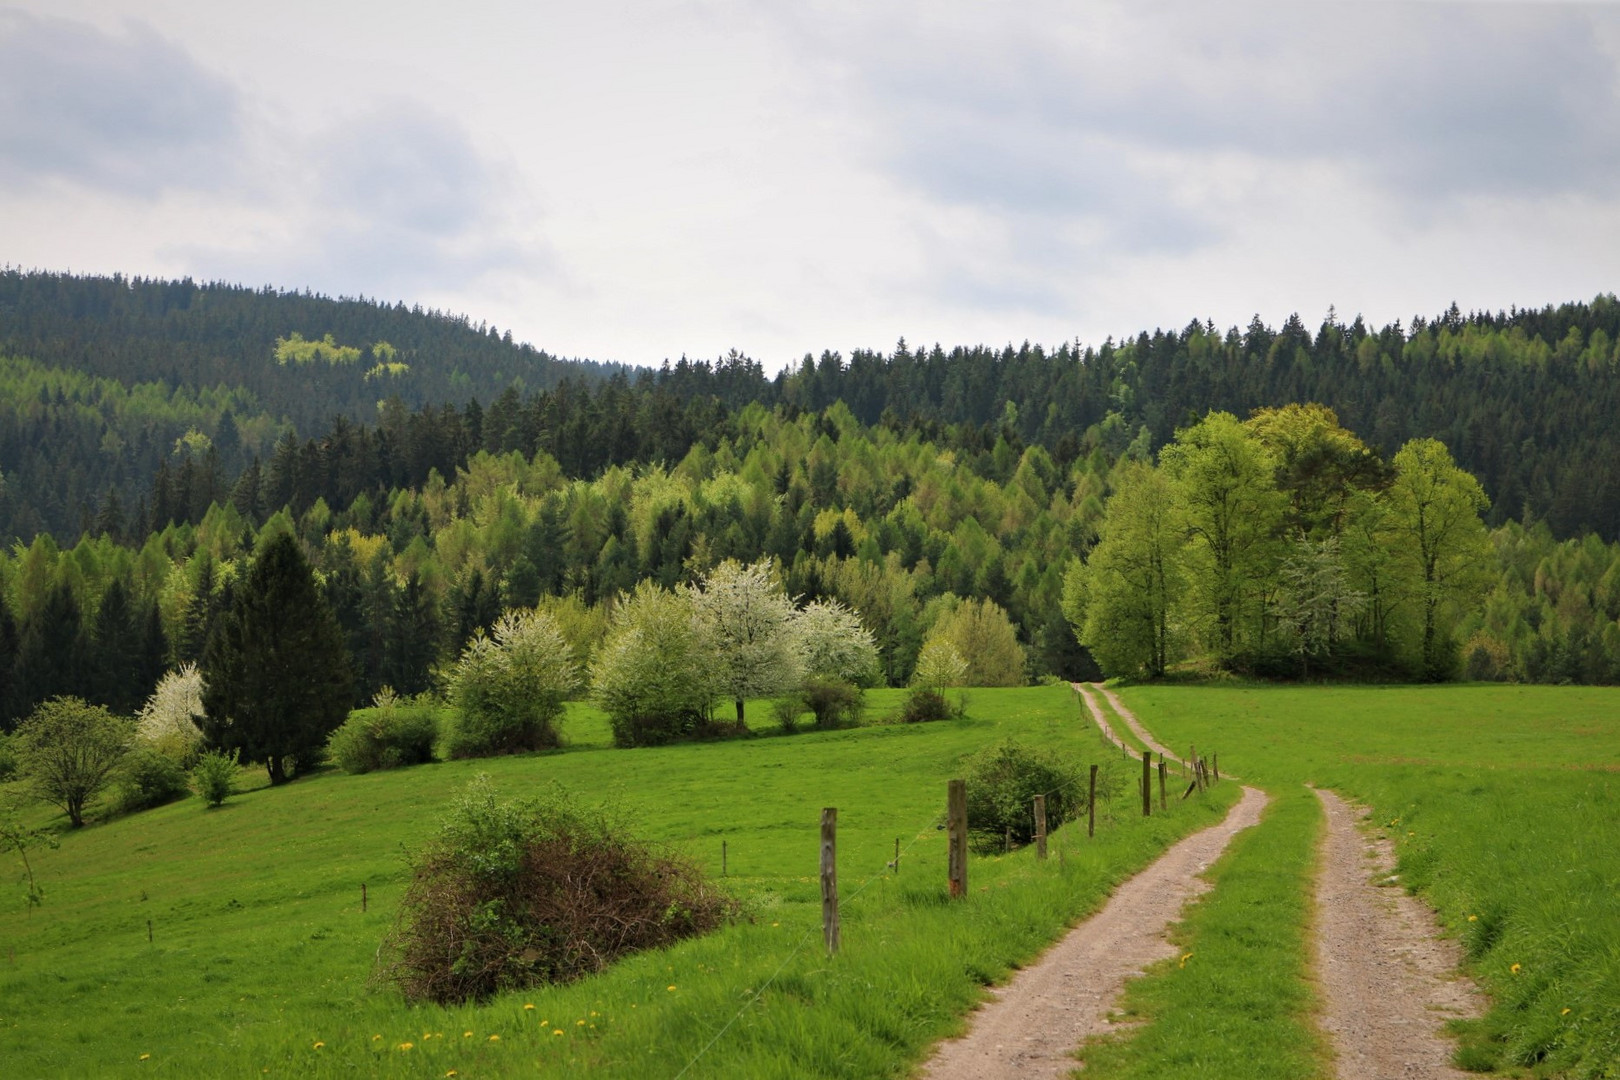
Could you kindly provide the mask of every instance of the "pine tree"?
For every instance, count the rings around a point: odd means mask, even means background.
[[[327,735],[345,720],[353,690],[341,630],[319,591],[313,573],[295,537],[278,532],[258,555],[245,579],[236,586],[229,611],[216,622],[204,653],[206,736],[217,749],[240,751],[242,760],[265,763],[272,784],[281,784],[317,761]]]
[[[397,595],[393,607],[384,668],[385,682],[400,694],[409,695],[424,692],[432,687],[432,668],[437,658],[440,632],[440,620],[433,598],[414,571]]]

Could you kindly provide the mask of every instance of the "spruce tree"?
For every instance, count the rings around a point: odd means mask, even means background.
[[[272,784],[280,784],[317,762],[327,735],[345,720],[353,690],[342,632],[317,586],[313,573],[295,537],[282,533],[275,536],[258,555],[247,577],[235,588],[230,609],[216,621],[204,653],[206,736],[215,748],[240,751],[241,760],[265,763]]]

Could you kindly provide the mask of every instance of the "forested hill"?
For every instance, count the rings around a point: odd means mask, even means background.
[[[370,419],[380,398],[397,395],[406,406],[492,398],[513,385],[521,391],[543,391],[570,377],[596,380],[622,368],[588,361],[561,360],[497,330],[456,315],[397,304],[214,283],[73,275],[7,269],[0,272],[0,353],[127,384],[158,382],[174,387],[242,389],[251,393],[259,408],[312,434],[338,414]]]

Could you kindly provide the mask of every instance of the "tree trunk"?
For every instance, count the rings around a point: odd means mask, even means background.
[[[736,714],[736,721],[739,728],[744,726],[745,722],[744,709],[744,701],[741,697],[735,700]]]
[[[270,782],[272,786],[284,783],[286,779],[285,765],[281,757],[274,755],[267,757],[266,764]]]

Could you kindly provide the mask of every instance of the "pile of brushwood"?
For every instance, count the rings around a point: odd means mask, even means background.
[[[738,903],[709,884],[691,862],[631,838],[619,813],[586,808],[557,787],[530,800],[502,800],[482,775],[452,805],[437,834],[412,859],[412,878],[385,946],[380,976],[398,985],[408,999],[450,1003],[481,999],[502,991],[571,980],[604,969],[621,956],[708,932],[738,913]]]

